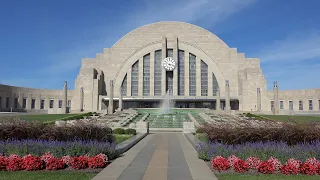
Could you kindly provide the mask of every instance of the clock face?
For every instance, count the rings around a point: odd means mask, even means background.
[[[176,66],[176,64],[175,60],[174,60],[170,57],[165,58],[162,62],[162,65],[165,70],[169,71],[173,71]]]

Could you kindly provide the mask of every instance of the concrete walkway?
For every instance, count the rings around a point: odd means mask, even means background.
[[[146,137],[121,157],[117,159],[104,169],[97,176],[92,179],[96,180],[169,180],[218,180],[203,160],[198,159],[197,153],[182,133],[154,133],[156,134],[151,134]]]

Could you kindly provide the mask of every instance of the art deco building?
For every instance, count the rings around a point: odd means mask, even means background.
[[[0,85],[0,111],[9,111],[12,106],[14,111],[48,111],[52,113],[60,113],[59,108],[67,106],[73,111],[94,111],[106,109],[113,110],[119,108],[119,99],[123,99],[120,104],[124,108],[154,108],[159,106],[159,102],[165,97],[166,93],[170,93],[175,102],[175,106],[179,108],[205,108],[216,109],[219,103],[221,109],[230,110],[272,112],[283,114],[295,112],[315,112],[320,111],[320,89],[280,91],[276,82],[273,91],[267,91],[267,83],[261,68],[259,58],[247,58],[244,53],[239,53],[236,48],[231,48],[214,34],[198,26],[182,22],[158,22],[137,28],[124,36],[110,48],[105,48],[102,53],[98,53],[95,58],[84,58],[78,75],[75,81],[75,89],[68,91],[67,98],[62,98],[66,95],[63,90],[44,90]],[[109,104],[110,97],[112,100]]]

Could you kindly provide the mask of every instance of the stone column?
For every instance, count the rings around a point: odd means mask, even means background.
[[[217,97],[216,100],[216,110],[219,110],[217,111],[221,110],[220,103],[220,91],[218,86],[216,94]]]
[[[231,109],[230,106],[230,91],[229,80],[226,80],[226,88],[225,86],[226,94],[225,105],[225,109],[228,113]]]
[[[165,96],[166,92],[166,70],[162,67],[161,66],[162,71],[162,75],[161,88],[161,92],[162,96]],[[162,57],[161,61],[167,57],[167,41],[166,37],[162,37]]]
[[[122,107],[123,102],[121,101],[123,101],[122,98],[122,89],[120,86],[119,100],[119,104],[118,102],[119,106],[119,109],[118,107],[119,111],[122,111],[123,108]]]
[[[184,68],[185,71],[184,78],[185,87],[185,91],[184,96],[189,96],[189,52],[187,51],[185,51],[185,58],[184,62],[185,68],[184,66],[185,70]]]
[[[178,66],[179,62],[178,57],[178,39],[176,36],[174,39],[173,56],[173,60],[174,60],[176,64],[176,68],[173,71],[173,95],[176,96],[178,95],[178,85],[179,87],[178,80],[178,70],[179,72]]]
[[[261,110],[261,95],[260,88],[257,88],[257,111],[260,112]]]
[[[273,90],[274,94],[274,112],[272,112],[276,115],[279,114],[279,102],[278,87],[277,82],[278,81],[274,82],[274,86]]]
[[[113,109],[114,111],[113,106],[113,91],[114,89],[113,80],[110,80],[110,84],[109,97],[109,103],[108,110],[108,114],[113,114]]]
[[[150,54],[150,96],[154,96],[154,73],[155,57],[155,51],[152,51]]]
[[[196,96],[199,96],[200,98],[201,94],[201,60],[197,55],[196,58]]]
[[[67,95],[68,96],[67,94],[68,90],[68,88],[67,81],[64,82],[63,97],[63,102],[62,106],[63,110],[62,113],[68,113],[67,107],[68,103]],[[59,102],[58,103],[59,105]]]
[[[83,111],[84,109],[84,90],[82,86],[80,89],[80,111]]]
[[[143,78],[143,68],[144,70],[143,63],[144,65],[143,59],[145,58],[141,57],[143,58],[140,58],[138,63],[139,63],[138,78],[138,96],[141,97],[143,96],[143,82],[144,84],[143,80],[144,76]]]

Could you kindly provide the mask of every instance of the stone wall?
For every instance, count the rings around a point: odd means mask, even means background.
[[[2,85],[0,83],[0,111],[11,111],[12,106],[12,111],[17,112],[48,112],[48,108],[49,109],[59,108],[59,102],[61,99],[61,107],[63,107],[63,89],[59,90],[39,89],[19,87],[14,86]],[[74,90],[68,90],[68,100],[72,100]],[[54,100],[53,108],[50,108],[50,100]],[[43,109],[41,109],[41,100],[44,100],[44,104]],[[32,107],[32,102],[34,99],[34,107]],[[7,102],[7,97],[9,101]],[[72,105],[71,108],[72,110]]]

